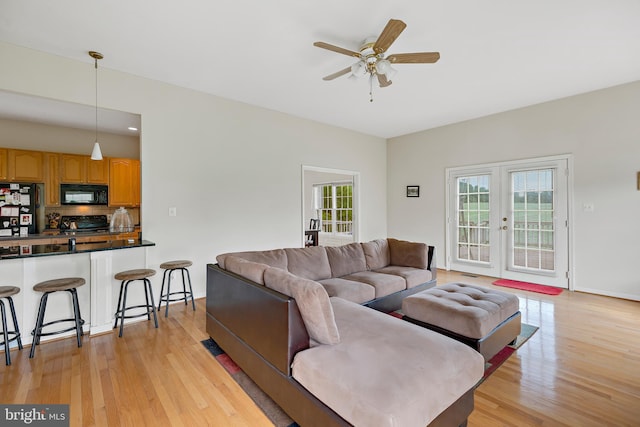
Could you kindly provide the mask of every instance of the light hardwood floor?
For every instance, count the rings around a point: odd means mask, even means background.
[[[77,348],[73,338],[44,343],[38,348],[35,359],[28,359],[28,349],[12,352],[13,366],[0,365],[0,403],[70,403],[72,426],[250,426],[270,426],[268,420],[200,343],[206,337],[204,299],[199,299],[196,312],[180,304],[171,306],[169,317],[159,316],[160,326],[156,331],[149,322],[126,325],[123,339],[112,333],[91,337],[85,336],[83,348]],[[524,322],[541,327],[535,334],[475,391],[475,409],[469,420],[469,426],[640,426],[640,303],[580,293],[565,292],[558,296],[547,296],[528,292],[496,288],[519,295]],[[462,276],[458,273],[439,271],[439,284],[455,281],[492,287],[491,278]]]

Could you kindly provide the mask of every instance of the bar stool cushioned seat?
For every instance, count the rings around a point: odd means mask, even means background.
[[[16,314],[12,296],[17,294],[20,292],[20,288],[13,286],[0,286],[0,308],[2,320],[3,342],[0,344],[4,345],[5,357],[6,365],[11,365],[11,361],[9,343],[12,341],[17,341],[18,347],[21,351],[23,347]],[[5,306],[3,299],[4,298],[8,299],[10,311],[11,312],[14,330],[12,332],[8,329]]]
[[[169,316],[168,315],[169,302],[176,301],[180,301],[184,300],[186,306],[188,303],[188,298],[191,297],[192,306],[194,311],[196,310],[188,267],[192,266],[192,262],[188,260],[177,260],[173,261],[168,261],[161,264],[160,268],[165,270],[163,276],[160,301],[158,307],[160,311],[163,300],[166,304],[165,311],[165,317]],[[182,281],[182,291],[171,292],[170,288],[171,284],[171,273],[176,270],[181,271]],[[170,296],[179,294],[183,296],[178,298],[170,299]],[[186,289],[185,272],[188,282],[189,290]],[[164,294],[165,280],[167,284],[167,290]]]
[[[82,286],[86,283],[84,278],[72,277],[70,278],[59,278],[41,282],[33,286],[34,291],[43,293],[41,298],[35,327],[32,333],[34,337],[30,353],[30,358],[34,358],[36,346],[40,344],[40,340],[41,336],[45,336],[58,334],[73,330],[76,330],[77,346],[82,348],[82,342],[81,338],[83,334],[82,326],[85,322],[81,317],[77,294],[77,288]],[[61,291],[68,291],[71,295],[74,314],[73,318],[60,319],[44,323],[45,312],[49,294]],[[63,322],[73,322],[73,326],[65,329],[45,333],[41,331],[47,326]]]
[[[519,310],[519,300],[517,296],[509,293],[488,288],[458,283],[450,283],[420,292],[404,299],[402,305],[403,319],[451,337],[472,347],[481,353],[487,361],[509,343],[515,341],[521,330],[521,314]]]
[[[159,328],[155,308],[155,304],[150,280],[148,278],[155,275],[156,271],[152,269],[134,269],[120,272],[115,274],[114,279],[122,281],[121,284],[117,310],[115,314],[115,319],[114,328],[118,326],[118,321],[120,321],[119,337],[122,337],[123,332],[124,318],[130,318],[140,317],[146,315],[149,321],[153,313],[155,328]],[[142,280],[144,285],[145,297],[146,304],[142,304],[130,306],[126,305],[127,294],[129,284],[137,280]],[[145,308],[144,312],[137,314],[129,315],[125,315],[126,311],[137,308]]]

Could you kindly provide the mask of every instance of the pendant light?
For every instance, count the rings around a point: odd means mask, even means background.
[[[93,149],[91,155],[91,160],[102,160],[103,158],[99,143],[98,142],[98,60],[103,59],[103,55],[101,53],[94,51],[89,51],[89,55],[94,59],[95,75],[95,141]]]

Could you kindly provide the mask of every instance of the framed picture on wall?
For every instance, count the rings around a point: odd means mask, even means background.
[[[406,197],[419,197],[419,186],[415,185],[410,185],[406,187]]]

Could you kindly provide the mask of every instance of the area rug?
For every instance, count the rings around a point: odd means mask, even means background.
[[[533,326],[528,324],[522,323],[521,326],[521,331],[516,340],[515,344],[506,346],[501,350],[487,362],[485,364],[485,371],[483,377],[476,385],[476,387],[478,386],[492,374],[521,346],[539,329],[537,326]]]
[[[202,341],[203,345],[226,370],[269,419],[276,427],[299,427],[276,403],[253,382],[242,370],[218,345],[212,338]]]
[[[526,282],[504,279],[499,279],[493,282],[494,285],[499,286],[523,290],[539,293],[550,295],[559,295],[564,289],[555,287],[542,285]]]

